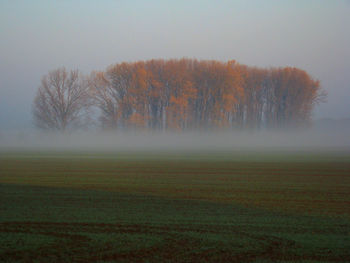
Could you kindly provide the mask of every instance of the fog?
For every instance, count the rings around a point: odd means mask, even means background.
[[[0,134],[0,151],[64,151],[111,152],[120,152],[137,151],[150,153],[160,151],[201,151],[205,152],[226,151],[255,150],[273,151],[277,150],[288,151],[305,151],[309,150],[334,151],[350,151],[350,126],[344,128],[338,129],[331,127],[326,127],[311,128],[306,130],[282,131],[251,131],[253,132],[243,131],[183,132],[184,133],[140,132],[103,132],[91,131],[67,133],[66,134],[58,133],[30,132],[32,133],[4,133]]]

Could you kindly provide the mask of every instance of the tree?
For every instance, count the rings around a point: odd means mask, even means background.
[[[38,89],[33,105],[33,114],[35,125],[39,128],[49,130],[63,131],[83,126],[85,117],[87,116],[87,110],[90,105],[89,86],[78,70],[72,70],[68,72],[64,67],[50,72],[42,78],[41,84]]]
[[[307,125],[310,123],[311,115],[313,107],[318,103],[324,101],[326,97],[326,93],[322,90],[321,90],[319,81],[312,79],[305,71],[295,68],[288,67],[284,68],[271,69],[269,89],[267,101],[269,105],[268,104],[266,115],[267,127],[272,128],[282,128],[299,127]]]

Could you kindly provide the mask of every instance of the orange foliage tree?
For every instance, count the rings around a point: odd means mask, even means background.
[[[288,127],[305,125],[309,123],[313,106],[325,97],[320,88],[319,82],[311,78],[305,71],[295,68],[278,68],[264,69],[242,65],[234,61],[223,62],[211,60],[205,61],[199,61],[195,59],[165,60],[160,59],[130,63],[122,63],[111,66],[104,72],[94,72],[90,78],[90,84],[95,103],[100,112],[100,120],[103,127],[124,129],[135,128],[162,130],[183,130],[220,128],[224,129],[241,128],[251,129]]]

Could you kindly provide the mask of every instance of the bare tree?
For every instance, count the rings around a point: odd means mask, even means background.
[[[50,72],[42,78],[41,84],[38,89],[33,105],[33,113],[35,125],[41,129],[63,131],[79,127],[83,125],[86,114],[90,104],[89,93],[89,86],[78,70],[72,70],[67,72],[65,68],[61,68]]]

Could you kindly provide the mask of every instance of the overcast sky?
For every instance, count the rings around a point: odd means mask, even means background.
[[[335,118],[350,118],[350,0],[240,0],[236,1],[176,0],[95,0],[30,0],[0,0],[0,130],[13,129],[25,129],[31,127],[31,104],[41,77],[50,70],[64,66],[68,69],[79,69],[85,73],[95,70],[105,69],[108,65],[124,61],[145,60],[155,58],[180,58],[215,59],[224,61],[234,59],[243,64],[265,67],[278,66],[294,66],[304,69],[315,78],[320,80],[323,87],[329,94],[328,103],[318,106],[314,112],[314,119],[330,117]]]

